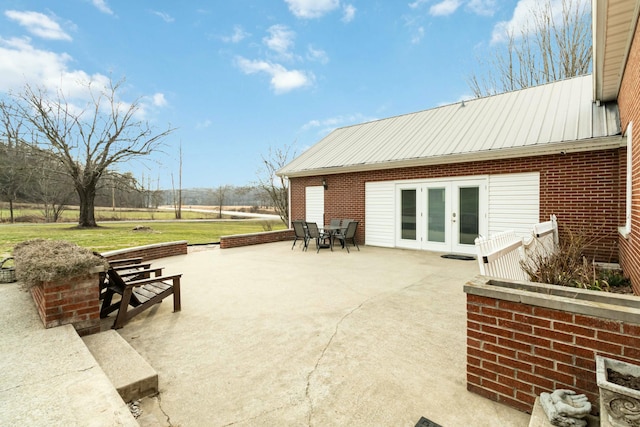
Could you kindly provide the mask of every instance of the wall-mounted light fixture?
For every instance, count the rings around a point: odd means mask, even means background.
[[[322,184],[324,188],[324,190],[327,190],[328,189],[328,185],[325,178],[322,179]]]

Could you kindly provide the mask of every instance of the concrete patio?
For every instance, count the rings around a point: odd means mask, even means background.
[[[291,251],[291,241],[231,249],[197,248],[189,254],[155,261],[153,265],[164,266],[166,273],[182,272],[182,312],[173,313],[170,299],[136,317],[118,332],[158,372],[160,395],[142,400],[143,413],[137,422],[144,426],[407,426],[414,427],[422,415],[444,427],[481,426],[523,427],[529,424],[529,416],[466,391],[466,319],[464,283],[478,273],[477,262],[443,259],[435,253],[366,247],[348,254],[341,249],[302,252],[299,246]],[[28,419],[31,425],[53,425],[62,420],[67,425],[83,425],[81,415],[71,418],[64,414],[64,407],[51,410],[51,399],[40,404],[43,386],[33,386],[26,371],[33,368],[14,356],[3,368],[24,373],[10,376],[27,384],[10,384],[3,378],[0,412],[19,420],[25,418],[14,405],[25,405],[35,411]],[[41,342],[45,334],[33,319],[35,309],[24,293],[17,298],[31,319],[28,326],[37,331],[14,333],[1,353],[17,351],[34,343],[25,336],[34,334]],[[122,406],[100,411],[107,420],[114,413],[113,424],[128,424],[121,416]],[[93,387],[76,383],[73,390],[80,398],[89,399]],[[87,362],[73,371],[92,372],[102,382],[104,374]],[[39,358],[59,358],[53,347],[50,353],[39,351]],[[21,390],[20,401],[13,400],[13,390]],[[5,315],[3,324],[17,320]],[[93,419],[91,425],[109,425]],[[2,295],[15,294],[6,287]],[[28,394],[29,386],[40,393]]]
[[[528,426],[529,416],[466,391],[466,305],[463,284],[478,273],[477,262],[443,259],[435,253],[366,247],[360,251],[322,250],[317,255],[312,244],[309,251],[292,250],[290,241],[226,250],[212,249],[157,261],[168,273],[183,272],[182,313],[172,313],[170,300],[134,319],[118,332],[158,371],[161,397],[147,407],[139,423],[190,426],[210,425],[215,426],[293,425],[326,426],[412,426],[423,416],[445,427],[470,426]]]

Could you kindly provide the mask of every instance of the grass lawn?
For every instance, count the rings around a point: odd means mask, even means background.
[[[175,221],[167,222],[159,221],[139,223],[129,222],[123,223],[115,222],[103,223],[100,227],[93,229],[80,229],[73,223],[37,224],[0,224],[0,256],[12,253],[14,244],[30,239],[39,238],[69,241],[90,249],[99,252],[156,243],[183,240],[187,240],[189,244],[195,244],[219,242],[221,236],[265,231],[265,227],[268,223],[272,230],[286,229],[282,221],[248,220],[226,220],[224,221]],[[135,225],[142,225],[151,229],[146,231],[133,231]]]

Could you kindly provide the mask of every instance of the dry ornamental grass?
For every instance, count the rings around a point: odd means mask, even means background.
[[[57,240],[33,239],[21,243],[15,246],[14,251],[16,278],[21,281],[24,287],[29,288],[41,282],[54,281],[83,274],[93,269],[101,267],[107,269],[109,264],[102,258],[96,255],[90,250],[66,241]]]

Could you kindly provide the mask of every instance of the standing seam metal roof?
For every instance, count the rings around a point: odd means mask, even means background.
[[[613,103],[599,105],[592,102],[592,76],[588,75],[484,98],[475,99],[422,111],[336,129],[279,171],[279,175],[302,176],[323,173],[339,173],[343,167],[352,170],[403,166],[410,164],[445,163],[455,156],[459,162],[465,157],[470,160],[479,153],[498,154],[508,149],[518,150],[518,156],[526,155],[522,151],[547,145],[605,138],[620,135],[617,105]]]

